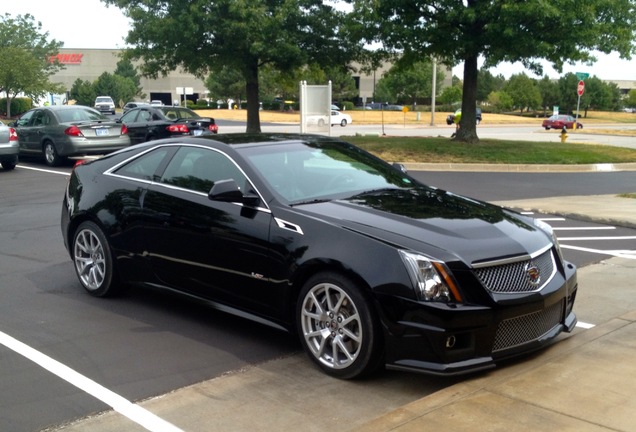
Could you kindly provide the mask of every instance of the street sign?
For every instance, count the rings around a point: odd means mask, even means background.
[[[589,77],[589,73],[581,72],[576,72],[576,75],[579,80],[583,80]]]
[[[577,93],[579,97],[583,95],[584,94],[585,86],[584,81],[582,80],[580,80],[578,84],[577,91]]]

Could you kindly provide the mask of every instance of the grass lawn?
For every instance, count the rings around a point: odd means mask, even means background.
[[[483,139],[477,144],[457,143],[445,137],[430,137],[426,138],[410,137],[347,136],[342,138],[367,150],[388,161],[440,163],[481,163],[504,164],[583,164],[636,162],[636,150],[602,145],[567,144],[544,142],[510,141]]]
[[[636,150],[610,146],[568,143],[513,141],[483,139],[477,144],[471,145],[453,142],[447,137],[410,137],[344,136],[343,139],[358,145],[388,161],[442,163],[544,164],[584,164],[636,162]],[[353,124],[379,123],[383,120],[387,124],[429,125],[431,121],[431,112],[421,112],[418,121],[416,113],[389,112],[353,110],[346,112],[352,116]],[[580,118],[580,122],[592,126],[583,128],[585,132],[609,134],[624,134],[613,129],[603,129],[604,124],[636,124],[636,114],[617,112],[591,112]],[[540,128],[541,118],[484,113],[484,119],[480,126],[514,124],[536,125]],[[279,122],[298,123],[300,120],[298,112],[282,112],[260,111],[260,120],[266,122]],[[213,117],[219,119],[246,120],[246,110],[198,110],[200,115]],[[439,126],[445,125],[446,112],[436,112],[435,123]],[[628,129],[625,134],[636,136],[636,130]],[[571,138],[577,131],[569,131]]]

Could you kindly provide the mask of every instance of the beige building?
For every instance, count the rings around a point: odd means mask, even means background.
[[[66,67],[51,77],[51,81],[63,84],[69,92],[76,79],[93,82],[104,72],[112,73],[115,71],[121,50],[111,49],[73,49],[65,48],[60,50],[57,59]],[[192,89],[192,96],[188,96],[189,99],[198,99],[206,96],[206,90],[203,81],[190,74],[180,71],[173,71],[165,77],[160,77],[156,79],[141,78],[140,84],[148,100],[160,100],[165,104],[171,104],[175,101],[183,98],[183,94],[177,94],[177,88],[188,90]],[[117,105],[121,101],[115,101]]]
[[[66,67],[51,77],[51,81],[63,84],[69,92],[76,79],[93,82],[104,72],[112,73],[115,71],[121,50],[113,49],[84,49],[62,48],[56,58]],[[192,94],[188,96],[188,99],[196,100],[202,98],[207,98],[208,94],[203,81],[186,72],[180,71],[173,71],[166,76],[155,79],[141,78],[140,85],[148,100],[160,100],[165,104],[171,104],[175,101],[183,98],[183,94],[178,94],[177,90],[186,89],[187,95],[192,89]],[[384,64],[372,73],[359,73],[354,75],[361,100],[372,103],[377,83],[390,68],[391,64]],[[443,87],[452,85],[452,72],[444,66],[438,65],[438,74],[441,70],[444,74]],[[128,101],[114,101],[119,105]],[[62,101],[52,101],[57,104]]]

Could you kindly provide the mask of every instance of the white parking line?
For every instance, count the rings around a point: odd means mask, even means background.
[[[628,250],[620,250],[616,251],[610,250],[602,250],[589,248],[579,247],[568,245],[560,244],[561,249],[567,249],[593,253],[602,254],[629,259],[636,259],[636,251]]]
[[[590,329],[596,326],[593,324],[582,322],[577,322],[576,327],[577,327],[585,329]]]
[[[62,175],[70,175],[70,173],[61,171],[57,171],[46,169],[31,167],[19,165],[15,166],[17,168],[36,171]]]
[[[636,239],[636,236],[616,236],[612,237],[558,237],[559,241],[587,241],[608,240],[632,240]]]
[[[617,227],[609,226],[602,226],[598,227],[553,227],[552,229],[555,231],[559,230],[560,231],[585,231],[606,230],[615,230],[616,228]]]
[[[0,331],[0,344],[27,358],[38,365],[110,406],[116,411],[148,430],[155,432],[183,432],[182,430],[141,407],[130,402],[122,397],[46,355],[32,348],[12,337]]]

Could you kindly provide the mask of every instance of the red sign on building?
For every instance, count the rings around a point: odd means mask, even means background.
[[[73,64],[77,65],[81,64],[82,58],[84,54],[78,53],[71,53],[67,54],[60,53],[55,56],[49,57],[49,62],[53,63],[57,60],[59,63],[69,65],[73,65]]]

